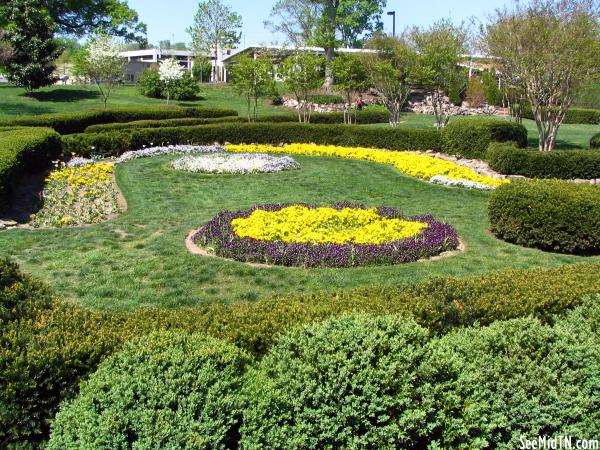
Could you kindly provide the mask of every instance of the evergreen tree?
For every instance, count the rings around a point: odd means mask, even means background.
[[[53,84],[56,80],[54,73],[56,60],[62,51],[54,37],[54,24],[46,9],[42,0],[11,0],[8,6],[9,23],[6,29],[5,38],[11,49],[11,54],[5,66],[5,70],[10,81],[17,85],[25,88],[29,92],[39,88]]]

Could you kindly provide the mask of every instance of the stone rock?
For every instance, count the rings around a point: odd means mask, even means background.
[[[487,115],[494,115],[498,113],[498,109],[494,106],[488,105],[478,108],[472,108],[465,106],[458,106],[451,104],[448,97],[445,97],[443,101],[442,109],[444,113],[453,116],[464,116]],[[423,101],[408,102],[407,110],[420,114],[434,115],[433,99],[433,96],[426,96]]]
[[[527,177],[519,175],[508,175],[507,178],[513,181],[527,180]]]
[[[16,221],[12,220],[0,220],[0,225],[2,225],[6,228],[9,228],[17,226],[18,224]]]
[[[4,224],[0,223],[0,231],[6,229],[6,226]]]

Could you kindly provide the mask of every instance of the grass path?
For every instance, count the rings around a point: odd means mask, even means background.
[[[435,186],[401,175],[394,168],[374,163],[333,158],[298,156],[302,171],[241,176],[188,174],[174,171],[169,166],[170,157],[135,160],[117,167],[117,180],[127,199],[129,209],[125,214],[107,223],[76,229],[42,230],[16,230],[0,233],[0,255],[15,257],[24,268],[51,284],[59,295],[89,307],[122,310],[151,306],[168,307],[190,306],[215,302],[233,302],[303,292],[349,288],[371,284],[394,285],[447,275],[471,275],[513,267],[553,266],[582,261],[586,258],[554,254],[513,246],[488,235],[486,207],[488,193]],[[204,223],[221,210],[245,209],[255,204],[281,202],[307,202],[327,204],[343,200],[361,202],[369,206],[386,205],[400,208],[409,214],[431,213],[438,219],[451,223],[458,231],[467,246],[466,252],[452,258],[395,266],[342,269],[255,268],[240,263],[200,257],[187,252],[184,241],[188,232]]]

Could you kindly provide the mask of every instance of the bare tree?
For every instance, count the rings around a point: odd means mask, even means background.
[[[539,150],[548,151],[555,147],[557,134],[579,86],[600,70],[600,28],[598,3],[594,0],[531,0],[526,4],[516,3],[513,9],[498,9],[488,26],[485,39],[489,53],[500,59],[500,68],[506,79],[510,80],[515,88],[521,90],[530,104],[539,134]]]

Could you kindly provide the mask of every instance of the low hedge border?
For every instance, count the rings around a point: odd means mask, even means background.
[[[89,125],[108,123],[137,121],[148,119],[152,120],[190,117],[199,118],[212,118],[238,115],[236,111],[227,109],[200,107],[177,107],[114,108],[101,110],[92,110],[70,113],[45,114],[33,116],[0,119],[0,127],[11,126],[43,127],[52,128],[60,134],[82,133]]]
[[[538,150],[521,149],[510,143],[491,143],[488,149],[486,158],[493,170],[506,175],[519,175],[531,178],[582,179],[595,179],[600,178],[600,151],[594,150],[555,150],[548,152],[542,152]]]
[[[565,124],[588,124],[593,125],[600,124],[600,110],[596,109],[569,108],[562,123]],[[531,107],[529,107],[524,110],[523,117],[529,119],[534,120],[534,116]]]
[[[102,133],[83,133],[63,136],[63,149],[66,154],[74,153],[81,156],[99,155],[106,156],[114,156],[130,150],[134,150],[153,145],[189,144],[238,143],[276,144],[293,143],[312,143],[362,147],[385,148],[393,150],[442,150],[441,134],[436,129],[384,129],[339,125],[321,125],[294,123],[220,123],[197,126],[136,129]]]
[[[519,317],[534,316],[545,322],[554,323],[557,316],[581,303],[582,298],[600,293],[600,262],[564,266],[552,269],[509,270],[471,278],[442,278],[407,287],[389,288],[373,287],[335,293],[322,293],[290,298],[262,300],[252,303],[221,305],[175,310],[153,309],[138,311],[134,314],[117,314],[77,308],[71,303],[54,301],[49,308],[43,302],[34,302],[38,307],[25,317],[9,321],[0,328],[0,423],[0,447],[10,443],[42,441],[48,437],[49,425],[63,399],[76,395],[79,382],[93,372],[104,358],[119,349],[124,341],[157,330],[201,331],[233,343],[255,355],[263,355],[281,336],[293,328],[355,311],[379,315],[390,314],[413,317],[420,325],[426,326],[436,333],[445,333],[454,328]],[[5,260],[0,260],[0,266],[10,264]]]
[[[450,122],[443,130],[444,148],[446,153],[470,159],[485,159],[487,150],[491,142],[513,142],[519,147],[527,147],[527,130],[523,125],[508,121],[484,117],[467,117],[465,118],[458,118]]]
[[[598,133],[591,138],[590,143],[590,149],[600,149],[600,133]]]
[[[11,130],[7,130],[0,133],[0,210],[4,209],[9,203],[11,193],[20,181],[24,174],[38,170],[42,170],[48,167],[53,159],[60,157],[61,151],[60,135],[49,128],[18,128]]]
[[[519,182],[501,186],[490,195],[488,210],[492,231],[501,238],[520,245],[564,253],[585,254],[600,254],[600,186],[582,185],[556,180],[536,180],[524,182]]]

